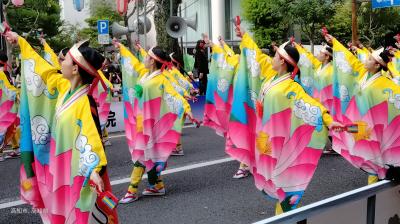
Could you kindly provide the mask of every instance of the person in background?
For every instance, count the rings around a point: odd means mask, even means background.
[[[206,44],[204,40],[199,40],[196,45],[195,52],[195,61],[194,68],[197,70],[199,79],[200,86],[199,87],[199,91],[200,95],[205,95],[207,86],[207,76],[209,72],[208,65],[208,60]]]

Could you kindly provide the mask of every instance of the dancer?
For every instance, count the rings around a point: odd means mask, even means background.
[[[107,223],[118,223],[118,218],[115,209],[107,209],[102,202],[102,198],[96,197],[96,193],[90,189],[89,183],[93,183],[99,191],[105,191],[110,192],[111,188],[106,169],[107,162],[101,141],[99,120],[95,102],[91,95],[92,81],[100,79],[97,71],[101,66],[104,59],[99,53],[88,46],[88,42],[75,44],[69,51],[61,65],[62,75],[57,73],[57,69],[49,64],[37,54],[25,39],[12,32],[8,32],[4,35],[10,43],[16,43],[20,46],[23,68],[22,74],[21,109],[22,131],[21,144],[22,163],[21,170],[21,198],[34,207],[45,211],[40,214],[44,223],[92,223],[102,219]]]
[[[340,121],[346,124],[353,124],[358,126],[358,133],[334,133],[333,138],[333,148],[355,166],[363,170],[369,174],[368,181],[369,184],[374,183],[381,179],[385,178],[387,173],[390,169],[400,165],[400,159],[397,148],[400,146],[397,140],[399,138],[400,116],[400,105],[397,99],[400,94],[400,87],[394,83],[391,79],[383,76],[381,72],[389,70],[387,66],[393,56],[389,51],[382,48],[371,53],[365,64],[360,61],[347,49],[334,38],[327,33],[324,38],[333,45],[334,57],[335,82],[334,93],[340,93],[340,95],[335,95],[335,117]]]
[[[151,196],[157,196],[164,195],[166,191],[161,176],[161,171],[165,169],[167,160],[176,146],[179,140],[182,127],[181,119],[185,113],[191,119],[193,119],[189,106],[185,99],[175,91],[170,82],[166,77],[167,70],[165,70],[169,63],[169,56],[160,47],[155,47],[149,50],[143,64],[127,49],[119,43],[115,42],[114,46],[120,49],[121,57],[121,64],[123,76],[123,87],[125,111],[125,121],[126,135],[134,164],[131,176],[131,182],[125,195],[120,201],[120,203],[130,203],[138,199],[138,186],[142,179],[143,174],[147,171],[149,186],[141,194]]]
[[[276,53],[271,63],[276,75],[266,77],[263,81],[255,102],[256,106],[256,135],[253,141],[255,142],[254,161],[251,165],[251,170],[254,176],[256,187],[262,191],[269,198],[277,200],[276,214],[296,208],[302,196],[314,173],[327,138],[327,127],[339,131],[344,125],[334,121],[325,107],[306,93],[300,85],[293,80],[298,73],[298,68],[297,64],[300,56],[296,48],[288,42],[275,49]],[[258,55],[246,54],[244,60],[250,60],[250,71],[262,71],[260,64],[256,61]],[[248,51],[260,52],[257,46],[247,33],[243,35],[242,43],[246,43]],[[249,75],[260,76],[261,73],[248,73]],[[244,33],[237,27],[239,35]],[[252,62],[250,56],[254,57]]]

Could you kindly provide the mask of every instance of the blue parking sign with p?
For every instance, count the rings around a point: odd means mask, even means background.
[[[107,20],[98,20],[97,22],[98,34],[109,34],[109,21]]]

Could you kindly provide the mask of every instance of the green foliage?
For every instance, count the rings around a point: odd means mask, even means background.
[[[342,43],[347,43],[351,41],[351,37],[352,33],[351,32],[352,23],[351,16],[352,18],[351,6],[351,2],[349,1],[342,2],[340,2],[335,4],[335,13],[334,15],[328,23],[327,28],[330,34],[331,34],[336,38]]]
[[[270,44],[273,40],[279,42],[283,42],[287,37],[291,27],[295,24],[300,25],[303,34],[310,42],[319,43],[322,39],[320,32],[322,26],[326,25],[329,32],[341,42],[345,44],[351,40],[352,14],[352,5],[350,0],[265,0],[261,1],[257,0],[243,0],[242,5],[245,19],[250,22],[252,31],[256,41],[260,47],[264,47]],[[375,48],[384,44],[395,34],[400,30],[400,12],[400,8],[396,7],[373,10],[370,2],[358,3],[358,12],[359,40],[367,45]]]
[[[28,39],[32,44],[37,45],[39,44],[39,39],[38,41],[39,34],[36,29],[42,28],[43,32],[46,37],[51,38],[59,34],[59,28],[62,24],[60,17],[60,8],[59,4],[57,0],[26,0],[23,6],[19,8],[14,7],[12,4],[9,5],[6,12],[7,20],[14,31],[20,34],[27,33],[28,35]]]
[[[255,40],[261,48],[265,47],[271,44],[272,41],[281,40],[285,39],[287,36],[289,25],[288,21],[285,18],[280,9],[282,5],[282,1],[274,0],[266,0],[262,1],[256,0],[243,0],[242,3],[242,7],[244,11],[244,19],[251,24],[251,30],[254,34]]]
[[[327,15],[334,15],[334,6],[331,1],[323,0],[295,0],[293,1],[287,1],[287,7],[284,7],[284,10],[290,14],[289,18],[296,24],[300,25],[301,29],[303,33],[312,44],[321,39],[320,31],[323,25],[324,25],[328,22],[330,17]]]
[[[385,37],[387,34],[389,39],[393,40],[392,37],[400,31],[400,8],[396,7],[377,9],[372,9],[370,2],[365,2],[360,5],[358,11],[359,37],[360,41],[371,47],[375,48],[385,45]]]

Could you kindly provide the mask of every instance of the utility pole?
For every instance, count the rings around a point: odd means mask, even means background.
[[[355,46],[358,40],[358,32],[357,15],[357,2],[356,0],[352,0],[352,44]]]

